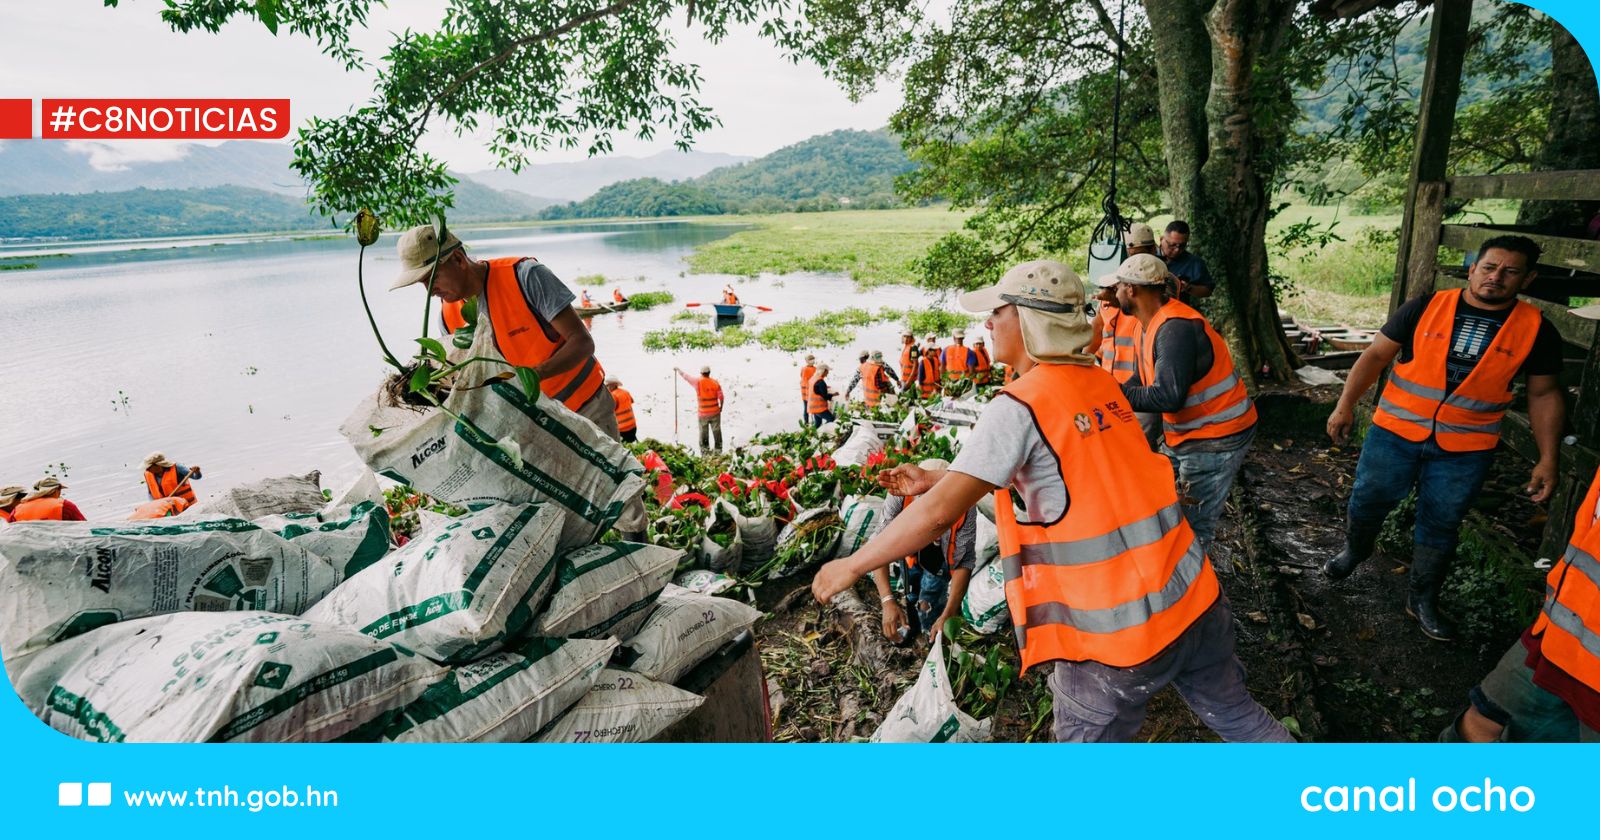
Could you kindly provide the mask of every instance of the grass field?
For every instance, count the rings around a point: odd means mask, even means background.
[[[966,215],[937,206],[879,211],[849,211],[707,218],[696,221],[753,224],[757,226],[699,247],[689,258],[690,270],[699,273],[757,274],[813,271],[846,272],[864,288],[887,283],[916,284],[914,261],[944,234],[960,230]],[[1317,324],[1381,325],[1386,315],[1395,259],[1394,235],[1401,223],[1400,213],[1358,215],[1338,207],[1295,204],[1282,211],[1269,226],[1269,240],[1291,225],[1310,220],[1344,238],[1322,247],[1300,249],[1274,261],[1270,269],[1288,279],[1281,308],[1304,321]],[[1508,221],[1516,215],[1514,202],[1497,202],[1479,208],[1495,221]],[[1082,272],[1086,264],[1086,244],[1055,256]],[[1149,220],[1159,232],[1171,216]]]

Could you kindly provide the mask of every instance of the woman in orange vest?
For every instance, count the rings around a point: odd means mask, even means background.
[[[830,367],[825,364],[818,366],[808,389],[808,415],[813,426],[820,426],[834,420],[835,416],[831,409],[832,401],[837,395],[827,384],[826,377],[830,371]]]
[[[1007,601],[1015,626],[1023,670],[1053,662],[1054,736],[1059,741],[1126,741],[1136,736],[1150,698],[1167,684],[1176,684],[1199,718],[1228,741],[1290,741],[1287,731],[1249,695],[1234,649],[1234,623],[1215,572],[1183,516],[1167,460],[1149,451],[1114,379],[1095,365],[1082,284],[1070,267],[1044,259],[1015,266],[995,286],[962,295],[962,307],[988,312],[996,359],[1024,373],[988,404],[951,468],[941,474],[903,465],[883,475],[882,483],[894,494],[921,498],[855,554],[825,564],[812,583],[813,595],[824,604],[860,577],[926,545],[986,494],[993,493]]]
[[[628,298],[620,291],[620,288],[614,288],[613,293],[613,299],[615,304],[625,304],[628,302]]]
[[[1600,627],[1600,515],[1600,474],[1598,470],[1577,513],[1571,540],[1561,560],[1554,564],[1546,576],[1546,597],[1536,622],[1509,648],[1492,671],[1469,693],[1470,707],[1441,733],[1440,741],[1580,742],[1600,744],[1600,642],[1594,628]]]
[[[397,245],[402,270],[390,290],[427,282],[432,275],[432,294],[443,302],[441,316],[451,330],[468,327],[464,313],[465,302],[476,299],[478,315],[487,314],[499,355],[511,365],[530,368],[539,376],[541,393],[588,419],[614,439],[620,439],[612,396],[604,387],[605,372],[596,358],[593,337],[573,308],[574,296],[546,265],[529,256],[479,260],[469,259],[464,244],[447,230],[441,238],[432,225],[421,225],[404,232]],[[647,525],[643,499],[629,500],[615,526],[627,540],[642,539]]]
[[[935,356],[937,349],[930,346],[921,353],[918,359],[918,372],[917,381],[921,397],[925,399],[935,396],[939,393],[942,384],[940,378],[940,368]]]
[[[722,447],[721,415],[724,407],[724,395],[720,384],[710,376],[711,370],[709,366],[702,366],[699,376],[692,376],[679,369],[673,369],[695,389],[697,397],[699,428],[699,441],[702,452],[721,451]],[[714,446],[710,445],[714,436]]]
[[[802,425],[807,425],[810,421],[809,407],[810,403],[809,397],[812,380],[816,372],[815,358],[814,354],[807,354],[800,372],[800,394],[802,398]]]
[[[1348,576],[1372,554],[1383,520],[1414,489],[1418,500],[1406,609],[1430,638],[1450,641],[1455,630],[1438,610],[1438,594],[1454,558],[1460,523],[1479,492],[1492,463],[1502,417],[1512,401],[1512,386],[1519,373],[1525,377],[1529,420],[1540,455],[1525,490],[1536,504],[1547,500],[1555,486],[1558,447],[1565,421],[1565,404],[1559,380],[1563,356],[1561,336],[1533,305],[1517,300],[1517,294],[1534,280],[1541,249],[1525,236],[1503,236],[1486,241],[1469,271],[1467,288],[1439,291],[1401,305],[1352,368],[1326,430],[1336,444],[1346,443],[1354,421],[1354,407],[1390,363],[1398,359],[1365,435],[1347,510],[1347,534],[1344,549],[1324,564],[1323,572],[1334,581]]]
[[[61,497],[61,493],[66,487],[53,477],[47,477],[36,483],[33,491],[24,498],[12,511],[12,522],[36,521],[85,521],[85,517],[74,503]]]
[[[974,360],[973,371],[975,380],[978,384],[986,385],[991,382],[993,364],[983,338],[975,338],[972,350]]]
[[[1186,517],[1203,545],[1208,550],[1234,480],[1245,459],[1254,435],[1256,412],[1224,341],[1199,312],[1168,295],[1166,264],[1153,254],[1140,254],[1127,258],[1114,273],[1098,278],[1098,285],[1115,288],[1122,316],[1139,321],[1138,375],[1122,385],[1128,407],[1137,412],[1160,412],[1163,434],[1160,451],[1172,461]]]
[[[907,330],[902,333],[902,348],[900,360],[900,378],[902,387],[909,386],[916,380],[918,349],[911,331]]]
[[[172,497],[181,501],[180,511],[194,504],[196,500],[191,481],[203,478],[200,466],[186,467],[173,462],[160,452],[156,452],[149,455],[144,461],[143,476],[151,501]]]
[[[616,377],[607,378],[606,385],[611,394],[616,407],[615,412],[616,420],[621,440],[625,442],[637,442],[637,423],[633,409],[634,400],[631,393],[621,387],[620,382]]]

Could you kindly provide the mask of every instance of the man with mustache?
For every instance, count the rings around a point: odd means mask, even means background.
[[[1526,236],[1497,236],[1485,242],[1469,271],[1467,288],[1437,292],[1402,304],[1352,368],[1339,401],[1326,426],[1335,444],[1346,443],[1354,425],[1354,407],[1392,361],[1399,360],[1381,395],[1363,446],[1349,503],[1346,542],[1342,551],[1324,564],[1323,573],[1335,582],[1348,576],[1371,555],[1384,518],[1415,488],[1417,513],[1406,610],[1432,639],[1450,641],[1455,632],[1438,608],[1438,593],[1453,561],[1462,519],[1483,485],[1499,441],[1502,417],[1512,402],[1512,383],[1519,373],[1526,377],[1528,413],[1540,456],[1524,489],[1537,504],[1550,497],[1557,479],[1557,448],[1565,420],[1565,405],[1559,382],[1563,350],[1558,332],[1534,306],[1516,298],[1535,278],[1541,248]]]

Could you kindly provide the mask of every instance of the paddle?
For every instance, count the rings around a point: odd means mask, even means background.
[[[770,307],[747,304],[739,304],[747,308],[752,308],[762,312],[771,312],[775,310]],[[720,305],[715,303],[688,302],[684,304],[687,307],[711,306]]]

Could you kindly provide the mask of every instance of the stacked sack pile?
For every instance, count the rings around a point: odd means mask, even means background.
[[[698,708],[703,698],[671,685],[752,625],[760,613],[741,603],[670,586],[682,552],[661,546],[598,541],[643,486],[638,461],[588,421],[545,397],[500,384],[454,391],[441,410],[386,406],[377,396],[362,403],[343,431],[374,471],[468,510],[463,516],[439,519],[397,550],[390,547],[387,511],[371,474],[327,505],[314,475],[230,493],[228,502],[156,524],[24,522],[0,530],[0,657],[21,698],[47,725],[76,737],[101,741],[643,741]],[[492,372],[468,368],[463,375],[488,381]]]

